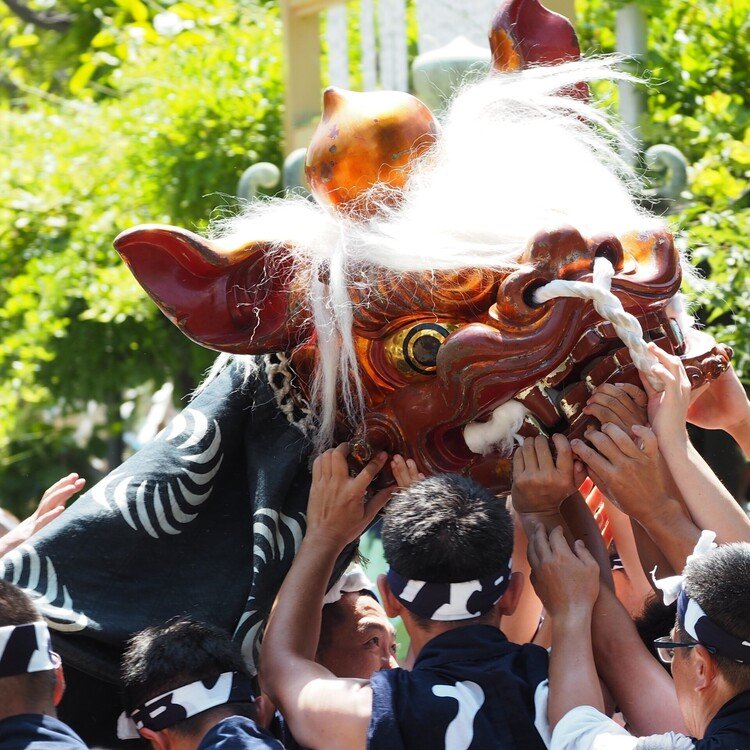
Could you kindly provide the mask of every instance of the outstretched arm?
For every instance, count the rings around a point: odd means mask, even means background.
[[[680,359],[667,354],[657,347],[651,345],[652,350],[659,360],[659,364],[654,366],[653,373],[664,385],[664,392],[657,393],[644,377],[644,383],[649,399],[648,406],[649,418],[654,432],[658,438],[659,448],[669,467],[690,514],[698,527],[715,531],[718,543],[729,543],[739,541],[750,541],[750,521],[718,478],[691,444],[688,438],[685,424],[692,395],[689,380]],[[746,409],[741,409],[739,416],[740,421],[744,421]]]
[[[612,591],[602,588],[594,609],[593,622],[593,645],[597,669],[627,721],[632,732],[637,735],[659,734],[671,731],[685,732],[684,722],[677,698],[672,679],[645,647],[632,620]]]
[[[586,434],[591,446],[579,440],[574,440],[572,446],[575,453],[587,466],[591,477],[613,503],[641,525],[664,555],[674,571],[681,571],[701,532],[688,516],[676,496],[675,488],[668,470],[659,452],[655,435],[650,429],[636,426],[632,429],[642,439],[639,447],[620,427],[607,423],[600,431],[594,430]]]
[[[368,464],[356,478],[350,478],[346,458],[349,446],[343,444],[318,456],[313,465],[313,475],[308,506],[307,531],[296,557],[275,601],[263,640],[260,675],[262,689],[280,709],[297,741],[313,750],[364,748],[371,711],[371,690],[367,681],[337,678],[314,660],[320,633],[321,615],[326,586],[337,558],[345,546],[360,535],[387,501],[390,493],[381,493],[365,503],[364,496],[366,489],[385,463],[386,455],[382,454]]]
[[[552,620],[552,646],[550,654],[548,711],[549,726],[553,729],[567,712],[585,704],[603,712],[604,706],[593,656],[591,636],[591,623],[592,611],[599,587],[599,566],[581,541],[576,541],[572,552],[565,538],[562,528],[558,526],[549,535],[541,524],[537,524],[529,541],[528,554],[534,578],[534,586]]]
[[[67,501],[74,495],[82,490],[85,484],[85,479],[81,478],[76,472],[60,479],[46,490],[34,513],[9,532],[0,538],[0,558],[26,541],[60,515],[65,509]]]
[[[705,429],[722,429],[732,436],[739,445],[746,457],[750,458],[750,401],[732,366],[713,382],[705,386],[693,400],[688,409],[687,418],[689,422]]]
[[[606,423],[600,431],[593,431],[587,435],[593,448],[578,440],[573,443],[574,451],[587,465],[594,481],[617,506],[637,520],[663,550],[673,568],[681,571],[699,536],[699,531],[688,517],[681,504],[670,496],[669,480],[660,461],[655,435],[643,427],[643,445],[639,448],[620,428]],[[629,615],[609,587],[602,587],[594,609],[593,622],[593,646],[598,671],[636,734],[648,734],[683,730],[683,722],[672,681],[644,646]]]

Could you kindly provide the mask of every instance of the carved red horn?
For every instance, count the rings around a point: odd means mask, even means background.
[[[236,248],[224,248],[190,231],[166,225],[142,225],[123,232],[114,240],[114,246],[139,282],[166,316],[190,339],[210,349],[239,354],[257,354],[290,349],[307,337],[308,333],[301,297],[295,294],[289,258],[276,250],[270,254],[268,244],[258,242],[248,243]]]
[[[574,27],[565,16],[550,11],[537,0],[503,0],[493,20],[489,34],[494,69],[503,72],[513,71],[536,65],[548,65],[581,59],[580,48]],[[579,83],[569,93],[584,100],[588,98],[589,92],[587,83]]]
[[[535,64],[552,64],[570,60],[580,59],[580,49],[575,30],[568,19],[547,9],[537,0],[503,0],[493,20],[489,35],[494,67],[499,70],[515,70]]]

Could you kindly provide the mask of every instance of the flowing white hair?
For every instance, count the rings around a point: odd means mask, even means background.
[[[311,406],[318,420],[317,449],[331,445],[337,406],[355,425],[362,415],[364,404],[353,338],[351,290],[355,285],[367,294],[368,281],[376,271],[425,272],[481,267],[499,269],[514,269],[530,238],[539,231],[571,224],[585,236],[607,232],[616,234],[657,226],[659,222],[637,206],[632,197],[639,184],[617,152],[623,143],[609,114],[561,92],[581,81],[630,79],[627,74],[615,70],[616,58],[599,58],[493,76],[467,85],[455,95],[446,113],[437,143],[412,166],[401,200],[393,202],[383,186],[374,187],[368,199],[379,207],[374,217],[349,217],[297,196],[253,203],[239,216],[219,221],[211,227],[217,242],[231,246],[257,239],[269,242],[286,254],[291,246],[297,275],[304,284],[317,337],[318,359]]]

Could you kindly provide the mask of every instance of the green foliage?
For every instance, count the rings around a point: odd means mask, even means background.
[[[54,55],[36,65],[22,57],[26,78],[23,97],[16,86],[12,98],[0,107],[0,131],[7,140],[0,152],[0,269],[0,501],[17,508],[58,472],[86,471],[86,455],[106,455],[106,443],[122,429],[118,409],[126,389],[173,379],[181,396],[195,384],[213,356],[185,339],[150,302],[112,247],[112,239],[122,230],[143,222],[171,223],[201,230],[213,212],[231,202],[241,170],[258,160],[281,162],[281,100],[280,22],[276,11],[253,4],[207,3],[204,9],[186,2],[171,5],[171,33],[139,0],[118,0],[119,16],[102,18],[89,3],[76,4],[76,13],[92,15],[99,28],[64,90],[49,73]],[[72,439],[72,417],[91,400],[107,405],[110,417],[88,445],[78,446]],[[127,37],[132,47],[121,51],[120,64],[107,72],[80,73],[97,48],[112,50]],[[132,28],[149,28],[136,41]],[[103,25],[112,29],[112,38],[102,39]],[[58,97],[48,95],[57,85]],[[98,83],[106,78],[107,92]]]
[[[648,89],[648,108],[642,125],[646,145],[662,142],[678,147],[691,163],[689,191],[681,210],[670,219],[706,279],[704,286],[694,290],[699,316],[713,335],[735,347],[735,365],[745,380],[750,380],[750,164],[750,89],[748,85],[748,40],[750,36],[750,0],[718,0],[709,4],[684,0],[638,0],[648,17],[648,54],[641,69],[653,85]],[[614,18],[621,1],[578,0],[582,48],[614,52]]]

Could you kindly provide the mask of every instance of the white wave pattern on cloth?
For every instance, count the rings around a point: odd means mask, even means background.
[[[305,532],[306,522],[306,514],[299,512],[290,515],[268,508],[260,508],[254,513],[253,530],[254,549],[253,572],[254,581],[269,562],[282,563],[279,569],[288,570],[298,550]],[[236,627],[234,637],[241,645],[241,650],[248,667],[254,674],[257,670],[257,663],[263,627],[266,615],[258,610],[255,595],[251,592],[245,606],[245,610]]]
[[[177,475],[154,480],[127,474],[127,464],[107,477],[92,490],[92,497],[100,505],[110,511],[117,510],[133,531],[144,531],[153,538],[180,534],[184,527],[197,518],[200,508],[211,496],[214,480],[223,461],[220,427],[215,419],[209,420],[200,410],[188,408],[178,415],[155,439],[174,444],[178,460],[184,463],[184,469]]]
[[[51,628],[63,632],[77,632],[86,628],[88,624],[87,615],[75,611],[72,598],[67,588],[59,579],[52,560],[46,556],[41,556],[30,544],[23,544],[0,559],[0,577],[4,578],[20,588],[30,597]]]

